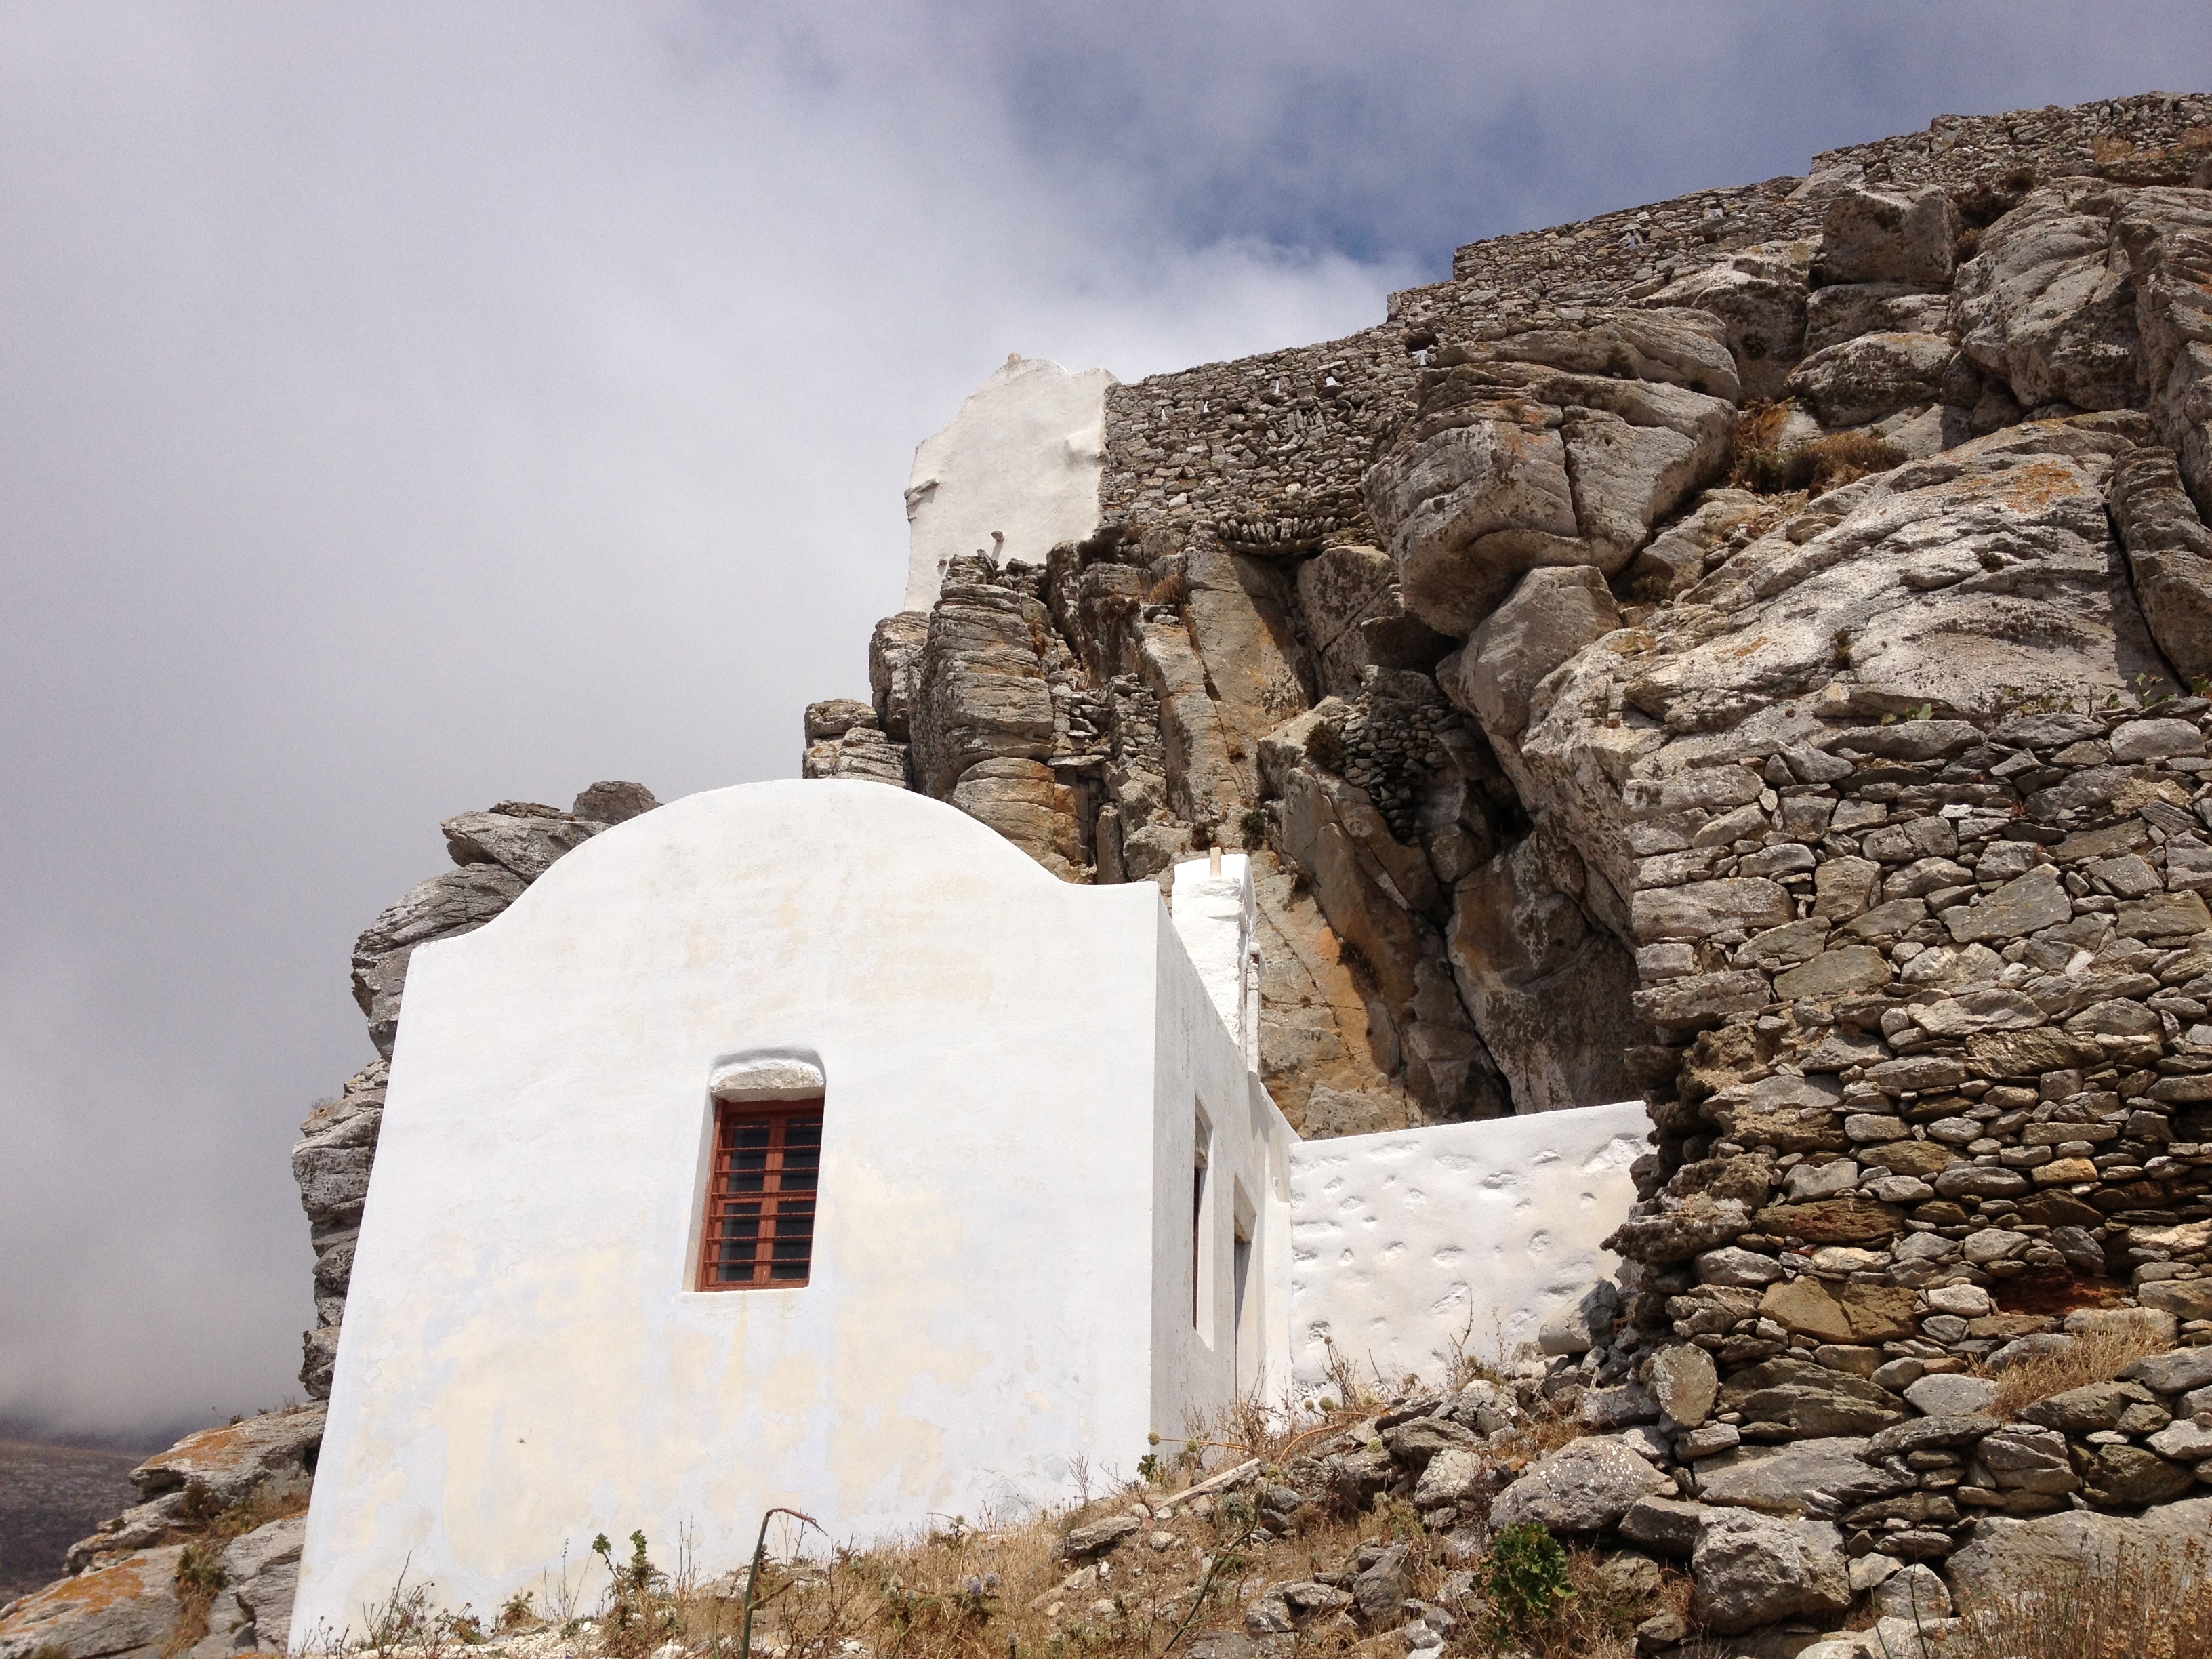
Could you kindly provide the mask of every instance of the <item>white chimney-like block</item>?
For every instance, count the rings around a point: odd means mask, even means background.
[[[1173,923],[1208,993],[1250,1069],[1257,1071],[1261,964],[1258,942],[1256,900],[1249,855],[1213,850],[1206,858],[1178,863],[1175,867],[1170,906]]]

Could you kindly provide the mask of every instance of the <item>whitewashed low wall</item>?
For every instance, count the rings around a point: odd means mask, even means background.
[[[1624,1218],[1635,1197],[1629,1165],[1646,1150],[1650,1120],[1641,1100],[1593,1107],[1304,1143],[1291,1150],[1291,1337],[1295,1384],[1309,1390],[1327,1382],[1330,1345],[1365,1373],[1371,1367],[1387,1379],[1440,1374],[1460,1350],[1492,1359],[1535,1339],[1544,1320],[1619,1265],[1599,1244]]]

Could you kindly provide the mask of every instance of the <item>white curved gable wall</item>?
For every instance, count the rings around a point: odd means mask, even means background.
[[[665,1559],[688,1526],[696,1559],[716,1571],[743,1561],[765,1507],[793,1505],[845,1540],[1064,1498],[1077,1455],[1099,1476],[1132,1470],[1152,1431],[1179,1437],[1191,1412],[1227,1405],[1237,1376],[1287,1373],[1288,1310],[1265,1291],[1287,1283],[1287,1125],[1247,1071],[1152,885],[1068,886],[953,807],[870,783],[763,783],[688,798],[617,827],[568,855],[490,926],[416,953],[339,1349],[292,1632],[301,1646],[352,1632],[404,1571],[446,1604],[493,1608],[592,1537],[641,1528]],[[802,1289],[693,1291],[716,1070],[763,1052],[819,1066],[827,1084],[821,1190],[811,1282]],[[1231,1206],[1214,1206],[1202,1333],[1191,1324],[1193,1131],[1199,1103],[1213,1122],[1213,1179],[1254,1201],[1266,1247],[1242,1356],[1228,1329]]]

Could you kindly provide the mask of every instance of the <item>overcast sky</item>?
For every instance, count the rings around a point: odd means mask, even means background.
[[[346,980],[350,939],[384,904],[445,864],[438,819],[507,797],[565,804],[595,778],[638,778],[663,796],[797,772],[803,702],[866,691],[865,640],[903,585],[902,489],[912,450],[1010,350],[1140,374],[1343,333],[1380,319],[1388,290],[1446,275],[1455,244],[1686,191],[1803,171],[1814,149],[1923,127],[1929,118],[2212,82],[2212,12],[2200,4],[1623,5],[701,3],[30,5],[0,2],[0,1423],[54,1432],[151,1434],[291,1397],[311,1262],[287,1157],[301,1117],[372,1054]]]

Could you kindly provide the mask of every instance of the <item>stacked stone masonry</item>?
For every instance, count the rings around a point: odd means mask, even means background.
[[[1963,196],[2002,197],[2021,168],[2042,180],[2080,173],[2138,184],[2187,182],[2196,160],[2184,142],[2212,125],[2212,96],[2146,94],[2085,106],[1937,120],[1926,131],[1819,154],[1809,175],[1703,191],[1571,224],[1488,240],[1459,248],[1449,281],[1393,295],[1385,324],[1333,342],[1156,376],[1109,390],[1103,509],[1109,521],[1211,533],[1237,549],[1316,549],[1328,539],[1371,540],[1358,487],[1376,434],[1396,418],[1420,368],[1439,344],[1474,337],[1486,326],[1570,306],[1635,302],[1752,246],[1819,236],[1831,193],[1845,181],[1893,189],[1936,183]]]

